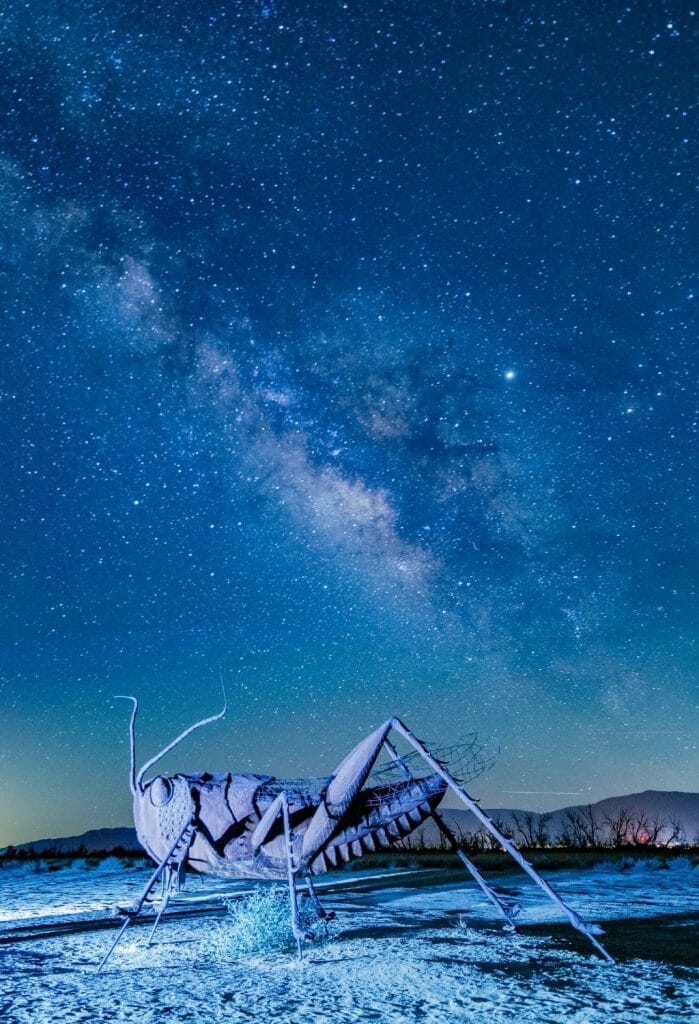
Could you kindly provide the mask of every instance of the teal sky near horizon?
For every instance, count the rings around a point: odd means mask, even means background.
[[[645,789],[695,790],[699,779],[696,628],[697,288],[697,18],[688,5],[563,2],[308,2],[150,3],[42,0],[5,9],[1,25],[0,274],[5,318],[0,365],[0,564],[0,845],[129,823],[127,706],[114,693],[139,696],[138,755],[142,762],[192,721],[219,708],[221,672],[230,696],[230,715],[173,752],[164,768],[326,775],[367,732],[395,712],[419,735],[445,745],[476,729],[497,761],[472,787],[485,805],[547,809]]]

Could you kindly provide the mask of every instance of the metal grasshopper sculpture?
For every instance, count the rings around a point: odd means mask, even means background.
[[[439,758],[397,718],[391,717],[355,747],[327,779],[284,780],[261,774],[196,772],[144,779],[150,769],[194,730],[225,717],[226,701],[220,713],[192,724],[137,771],[135,756],[135,724],[138,708],[136,697],[125,697],[134,703],[130,723],[130,786],[133,797],[134,821],[139,840],[157,866],[139,898],[128,908],[118,908],[123,925],[99,967],[103,968],[126,928],[147,903],[159,905],[149,942],[172,895],[181,888],[187,868],[220,878],[285,879],[289,885],[292,927],[300,957],[302,940],[306,938],[298,917],[297,883],[304,878],[320,916],[324,916],[313,887],[313,877],[333,867],[400,840],[431,816],[470,874],[510,927],[521,908],[504,900],[488,884],[466,854],[436,808],[450,789],[500,844],[561,909],[575,928],[584,933],[607,960],[613,960],[584,921],[546,882],[468,793],[443,758]],[[382,751],[391,759],[382,776],[391,780],[381,785],[366,786]],[[401,757],[389,738],[394,733],[408,743],[414,753]],[[415,772],[416,759],[427,774]]]

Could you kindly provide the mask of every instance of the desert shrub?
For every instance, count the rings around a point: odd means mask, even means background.
[[[29,876],[36,873],[42,873],[50,869],[46,861],[38,858],[36,859],[20,861],[16,860],[0,860],[0,869],[5,871],[14,878],[21,878]]]
[[[108,872],[122,869],[122,864],[119,858],[115,856],[107,856],[93,864],[89,859],[87,862],[87,866],[93,870],[100,872]]]
[[[212,938],[212,948],[215,958],[223,960],[233,960],[255,953],[277,952],[295,949],[296,944],[291,925],[290,897],[287,889],[282,886],[259,886],[251,895],[238,899],[223,899],[227,909],[226,919],[216,928]],[[300,898],[299,911],[301,927],[316,939],[321,938],[325,930],[322,922],[312,901]]]
[[[674,873],[688,872],[693,875],[699,866],[699,860],[696,856],[681,854],[668,855],[664,849],[662,855],[657,857],[627,855],[608,860],[596,866],[598,872],[646,873],[650,874],[659,871],[670,871]]]

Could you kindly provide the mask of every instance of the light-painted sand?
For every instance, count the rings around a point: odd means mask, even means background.
[[[0,946],[0,1019],[6,1024],[205,1022],[283,1021],[292,1024],[351,1024],[364,1020],[389,1024],[467,1022],[538,1024],[639,1024],[652,1021],[681,1022],[699,1019],[698,972],[640,958],[611,968],[592,953],[580,956],[560,935],[504,933],[473,885],[450,873],[445,883],[413,888],[415,877],[396,875],[388,889],[363,878],[359,892],[343,888],[326,891],[324,903],[338,914],[331,941],[309,949],[301,965],[287,954],[252,957],[241,963],[223,963],[212,960],[210,935],[224,914],[190,902],[184,915],[163,922],[154,946],[146,947],[147,928],[130,927],[104,973],[94,971],[110,940],[111,931],[89,929],[110,904],[128,902],[143,883],[146,871],[128,872],[113,864],[95,872],[79,868],[48,875],[10,869],[0,872],[0,939],[9,940]],[[686,861],[666,871],[643,869],[555,873],[549,879],[577,908],[592,920],[685,912],[697,904],[697,871]],[[559,919],[517,875],[498,880],[522,902],[529,921]],[[216,892],[193,883],[189,896],[212,899]],[[63,927],[66,934],[47,936],[43,929]],[[19,940],[28,931],[42,937]]]

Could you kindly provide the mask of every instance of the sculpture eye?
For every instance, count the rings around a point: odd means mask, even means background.
[[[163,777],[156,777],[149,786],[149,795],[151,803],[157,807],[161,807],[167,804],[171,798],[173,793],[173,786],[170,779]]]

